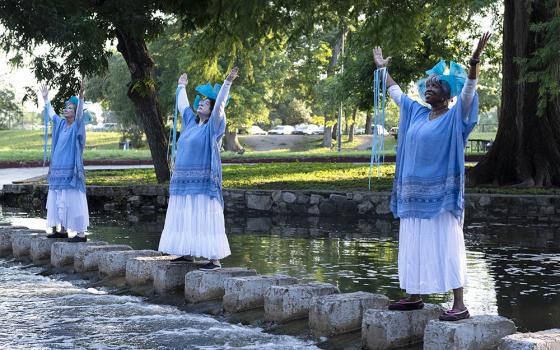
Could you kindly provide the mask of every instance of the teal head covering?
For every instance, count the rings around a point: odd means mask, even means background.
[[[92,123],[93,118],[91,114],[88,110],[83,110],[82,119],[85,124],[89,124]],[[71,103],[74,104],[76,112],[77,112],[77,107],[79,102],[79,98],[76,96],[72,96],[66,101],[65,102],[65,106],[69,106],[67,105]]]
[[[467,78],[467,74],[463,67],[455,62],[451,60],[448,72],[446,72],[447,66],[446,61],[442,59],[430,70],[426,71],[427,77],[420,79],[417,83],[418,92],[421,98],[425,101],[426,83],[431,76],[436,75],[439,81],[447,83],[450,89],[450,97],[458,96],[461,92]]]
[[[77,107],[79,102],[79,98],[76,96],[71,96],[65,103],[66,106],[70,103],[74,104],[76,109]]]
[[[209,99],[216,101],[218,95],[222,85],[217,83],[212,86],[211,83],[206,83],[208,84],[196,86],[195,91],[202,94],[200,95],[196,95],[195,100],[193,105],[195,112],[198,108],[199,104],[201,100],[201,96],[203,96]],[[225,105],[227,106],[228,102],[229,104],[229,97]]]

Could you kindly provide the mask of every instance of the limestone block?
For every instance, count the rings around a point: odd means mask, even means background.
[[[219,299],[223,297],[225,292],[224,290],[225,280],[233,277],[256,276],[257,272],[253,269],[234,267],[232,268],[223,268],[219,270],[211,271],[204,271],[200,270],[188,272],[185,277],[185,298],[188,302],[193,303],[210,300]]]
[[[314,298],[309,313],[309,324],[311,332],[316,336],[331,336],[354,331],[361,328],[363,313],[368,309],[386,309],[389,304],[389,299],[384,295],[365,292],[360,292],[336,294]]]
[[[237,277],[230,278],[225,281],[225,293],[223,300],[224,309],[229,312],[236,312],[263,307],[264,303],[264,296],[268,288],[272,286],[291,285],[297,283],[297,279],[286,275],[272,275],[270,276],[259,276]]]
[[[419,310],[405,311],[380,310],[370,309],[364,312],[362,323],[362,345],[364,349],[390,349],[407,346],[422,342],[425,328],[429,321],[437,319],[441,313],[445,311],[441,305],[425,304],[424,308]]]
[[[139,257],[161,256],[163,253],[152,250],[122,250],[120,251],[112,251],[100,253],[98,267],[100,274],[105,277],[114,277],[125,276],[126,272],[126,264],[128,260]]]
[[[82,248],[78,250],[74,256],[74,270],[77,272],[82,272],[93,271],[98,270],[99,256],[104,252],[113,251],[132,250],[131,246],[125,245],[103,245],[99,246],[87,246]]]
[[[91,246],[95,246],[106,245],[106,242],[82,242],[78,243],[66,242],[54,242],[51,247],[51,265],[55,267],[61,267],[74,264],[74,256],[78,251],[84,247]]]
[[[66,239],[56,239],[48,238],[43,235],[39,235],[32,238],[30,248],[30,254],[33,262],[36,263],[47,260],[50,260],[51,254],[52,245],[57,242],[66,242]]]
[[[136,286],[153,282],[153,276],[154,268],[159,265],[168,263],[179,256],[167,255],[165,256],[139,257],[127,260],[126,265],[126,283],[130,286]]]
[[[504,337],[497,350],[560,350],[560,328],[556,329],[552,329],[531,333],[518,333]]]
[[[190,263],[186,262],[161,264],[154,267],[153,280],[154,291],[158,294],[164,294],[176,291],[180,289],[184,290],[185,282],[185,277],[188,272],[196,270],[200,267],[208,263],[207,261],[199,261]]]
[[[31,240],[39,234],[36,233],[21,232],[21,233],[14,234],[11,236],[12,244],[12,253],[15,258],[20,258],[25,257],[30,255]]]
[[[307,284],[298,284],[283,286],[273,286],[268,289],[265,295],[264,300],[265,320],[280,323],[303,318],[307,318],[309,314],[309,310],[313,297],[317,297],[339,293],[338,288],[332,284],[324,283],[309,283]]]

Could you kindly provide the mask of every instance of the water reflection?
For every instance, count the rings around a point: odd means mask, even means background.
[[[300,219],[281,217],[262,217],[256,218],[228,217],[226,227],[233,254],[223,261],[224,266],[244,266],[257,269],[260,274],[283,273],[295,276],[304,281],[314,280],[336,284],[344,293],[359,290],[385,294],[394,300],[402,295],[399,286],[397,269],[398,241],[398,222],[367,222],[345,223],[338,219]],[[560,327],[560,227],[507,225],[496,223],[467,223],[465,231],[468,266],[468,285],[465,289],[465,298],[472,314],[490,313],[503,315],[514,320],[519,329],[532,331]],[[92,238],[118,243],[130,244],[134,249],[157,249],[159,238],[163,225],[163,217],[153,218],[149,222],[108,219],[102,216],[92,215]],[[451,294],[431,296],[430,300],[450,306]],[[4,210],[5,214],[11,220],[29,215]]]

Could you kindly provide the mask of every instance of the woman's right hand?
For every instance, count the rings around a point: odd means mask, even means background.
[[[381,47],[377,46],[373,48],[373,55],[374,61],[377,67],[378,68],[382,68],[387,66],[391,58],[392,57],[383,58],[382,50]]]
[[[187,86],[188,82],[188,77],[186,73],[184,73],[179,77],[178,82],[178,84],[181,84]]]
[[[48,99],[48,92],[49,94],[48,86],[46,84],[42,84],[41,86],[40,84],[40,89],[39,89],[44,100],[45,101],[49,100]]]

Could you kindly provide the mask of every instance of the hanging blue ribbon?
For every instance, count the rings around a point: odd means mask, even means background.
[[[172,177],[175,159],[176,147],[177,122],[178,110],[178,99],[180,91],[184,87],[178,86],[176,90],[175,103],[173,121],[173,125],[170,131],[170,137],[169,135],[170,142],[168,142],[168,146],[167,159],[169,165],[170,175]],[[168,151],[171,145],[171,152]],[[171,153],[171,160],[169,157]]]
[[[47,152],[48,136],[49,120],[48,109],[46,103],[43,111],[44,117],[44,142],[43,149],[44,153],[43,158],[43,166],[47,165],[46,164],[47,158]]]
[[[387,91],[386,83],[387,79],[387,67],[375,69],[373,83],[374,105],[373,132],[372,154],[371,156],[368,180],[368,189],[371,189],[371,180],[374,163],[376,164],[377,170],[377,177],[380,178],[380,171],[381,163],[384,163],[384,140],[386,99]],[[378,124],[382,127],[380,136],[378,134]]]

